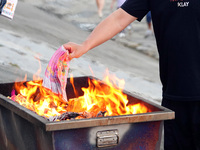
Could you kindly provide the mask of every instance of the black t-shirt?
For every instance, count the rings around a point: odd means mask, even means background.
[[[200,100],[200,0],[127,0],[122,6],[121,8],[133,16],[137,17],[139,21],[146,15],[148,11],[151,11],[154,30],[158,49],[159,55],[160,71],[160,75],[161,81],[163,85],[163,97],[167,99],[178,100]]]

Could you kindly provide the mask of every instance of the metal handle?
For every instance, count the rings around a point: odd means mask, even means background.
[[[98,131],[96,135],[97,135],[97,141],[96,139],[97,143],[97,147],[108,147],[117,145],[119,142],[118,130],[116,129],[112,130],[108,130],[102,131]]]

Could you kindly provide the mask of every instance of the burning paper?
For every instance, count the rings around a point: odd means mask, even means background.
[[[68,72],[69,68],[69,53],[62,45],[54,54],[51,59],[46,69],[45,73],[45,77],[43,80],[43,86],[49,89],[53,92],[57,94],[62,96],[63,100],[67,102],[66,88]]]
[[[77,80],[72,80],[70,77],[70,83],[66,86],[72,86],[73,88],[68,91],[73,93],[77,96],[70,98],[68,103],[63,103],[58,96],[53,93],[42,86],[42,81],[30,81],[25,83],[23,82],[15,82],[14,90],[9,98],[23,106],[31,110],[50,121],[55,121],[75,119],[79,119],[100,117],[113,116],[134,114],[150,112],[152,111],[142,103],[137,102],[135,103],[129,101],[127,96],[120,87],[123,87],[124,80],[113,81],[117,78],[111,77],[106,76],[103,81],[89,78],[82,78],[81,82],[84,82],[86,86],[80,87],[75,85],[75,81],[77,85]],[[82,93],[83,91],[83,95],[78,95],[81,89]]]

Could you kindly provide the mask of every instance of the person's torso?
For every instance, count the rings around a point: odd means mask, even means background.
[[[163,92],[165,97],[172,99],[195,99],[193,100],[200,99],[200,1],[198,0],[149,0],[153,23],[156,37],[157,41],[158,49],[160,56],[160,72],[161,80],[163,84]]]
[[[127,0],[122,6],[121,8],[131,15],[137,17],[139,21],[150,11],[151,11],[153,25],[157,44],[159,55],[160,71],[160,75],[161,81],[163,85],[163,97],[168,99],[181,100],[200,100],[200,0]]]

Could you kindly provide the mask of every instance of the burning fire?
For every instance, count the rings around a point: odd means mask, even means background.
[[[26,86],[23,82],[16,82],[10,98],[18,103],[23,106],[35,112],[39,115],[44,117],[49,118],[53,116],[59,116],[65,113],[70,112],[74,112],[85,115],[79,115],[75,119],[85,118],[89,118],[102,116],[113,116],[133,114],[151,112],[148,108],[142,104],[138,103],[133,105],[129,104],[128,103],[127,95],[122,92],[125,82],[119,79],[115,76],[107,75],[103,80],[103,82],[95,79],[88,79],[89,86],[86,88],[81,88],[85,95],[81,96],[77,96],[77,98],[69,99],[69,102],[67,103],[62,102],[60,96],[53,93],[42,86],[42,80],[26,82]],[[74,89],[74,93],[76,94],[76,90],[73,83],[73,78],[71,76],[70,81]],[[18,93],[17,95],[14,93]]]

